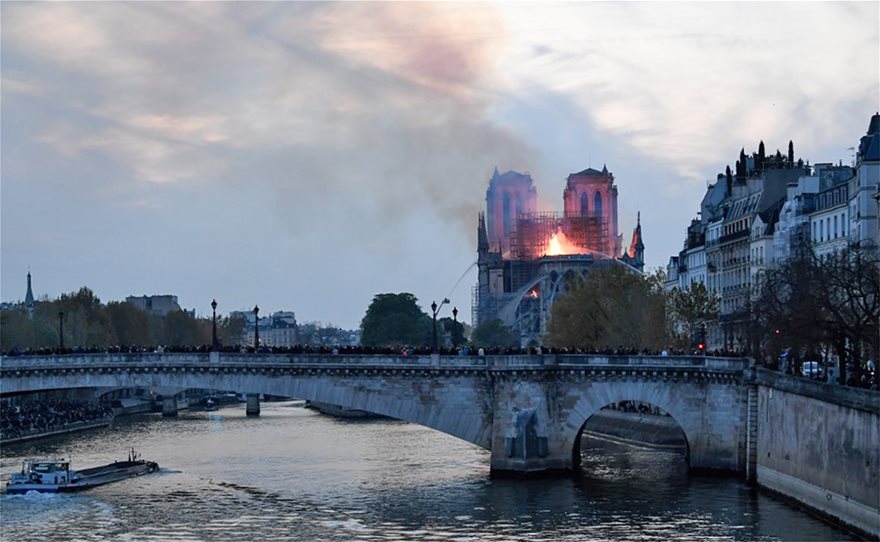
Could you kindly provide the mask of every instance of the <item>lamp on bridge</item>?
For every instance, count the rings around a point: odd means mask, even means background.
[[[255,305],[253,310],[255,318],[255,338],[254,342],[255,354],[259,347],[259,328],[258,319],[259,307]]]
[[[452,344],[453,348],[457,348],[457,313],[458,315],[457,307],[454,307],[452,311],[454,323],[452,334]]]
[[[59,349],[62,350],[64,349],[63,319],[64,313],[63,311],[59,311],[58,315],[59,317]]]
[[[216,350],[219,345],[217,334],[217,324],[216,311],[217,303],[215,299],[213,299],[211,305],[213,313],[212,320],[213,320],[212,329],[212,350]]]
[[[432,313],[432,353],[438,353],[437,336],[437,315],[444,304],[450,303],[449,302],[448,298],[444,298],[439,306],[437,305],[435,301],[431,303]]]

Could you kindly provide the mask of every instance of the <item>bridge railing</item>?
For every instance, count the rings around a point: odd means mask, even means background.
[[[655,356],[633,355],[533,355],[529,356],[491,356],[486,358],[489,367],[500,369],[504,368],[531,367],[536,365],[549,366],[556,366],[568,368],[618,368],[622,367],[661,368],[668,368],[675,367],[727,371],[741,371],[749,366],[749,358],[729,358],[694,356]]]
[[[154,365],[172,364],[178,366],[202,366],[206,365],[227,366],[275,366],[279,365],[316,366],[384,366],[407,367],[428,367],[441,365],[445,367],[463,367],[486,366],[486,358],[461,356],[399,355],[350,354],[346,355],[320,354],[204,353],[149,353],[100,353],[33,356],[5,356],[0,359],[0,367],[7,370],[70,367],[84,367]]]
[[[160,363],[207,363],[209,358],[209,354],[189,353],[89,353],[87,354],[75,354],[36,356],[3,356],[0,360],[0,368],[7,369],[30,368],[43,368],[112,365],[147,363],[153,364]]]
[[[746,369],[749,365],[749,359],[695,356],[594,355],[559,355],[555,354],[471,356],[389,356],[364,354],[344,355],[322,354],[154,353],[107,353],[40,356],[0,357],[0,367],[7,370],[71,367],[84,367],[153,365],[199,366],[210,365],[219,366],[275,366],[279,365],[352,367],[363,366],[428,368],[432,367],[455,368],[469,368],[480,367],[494,369],[548,367],[649,367],[656,368],[685,367],[730,371]]]
[[[594,355],[559,355],[558,360],[559,365],[618,366],[655,367],[686,367],[703,368],[715,370],[743,370],[749,366],[750,358],[735,358],[704,356],[687,356],[617,355],[600,356]]]

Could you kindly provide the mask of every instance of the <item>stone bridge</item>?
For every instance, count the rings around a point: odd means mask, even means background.
[[[620,401],[638,401],[661,407],[679,424],[687,440],[690,468],[754,472],[754,414],[756,407],[754,372],[745,358],[590,355],[522,355],[475,357],[284,354],[233,354],[215,353],[194,354],[151,353],[143,354],[99,354],[32,357],[4,357],[0,366],[0,391],[2,395],[55,389],[129,387],[201,388],[293,397],[367,411],[429,427],[490,450],[492,473],[531,473],[578,468],[580,437],[586,421],[601,408]]]

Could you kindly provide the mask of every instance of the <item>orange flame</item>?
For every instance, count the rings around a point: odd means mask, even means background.
[[[545,253],[546,256],[556,256],[563,255],[580,254],[585,252],[585,250],[568,240],[561,228],[560,230],[553,234],[548,243],[546,252]]]

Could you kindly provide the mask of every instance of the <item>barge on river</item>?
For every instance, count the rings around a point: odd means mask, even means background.
[[[6,494],[20,494],[32,491],[50,493],[79,491],[105,484],[158,471],[159,467],[156,462],[143,460],[132,448],[126,461],[117,461],[107,465],[76,471],[70,469],[70,461],[62,459],[28,459],[24,461],[21,472],[13,474],[6,486]]]

